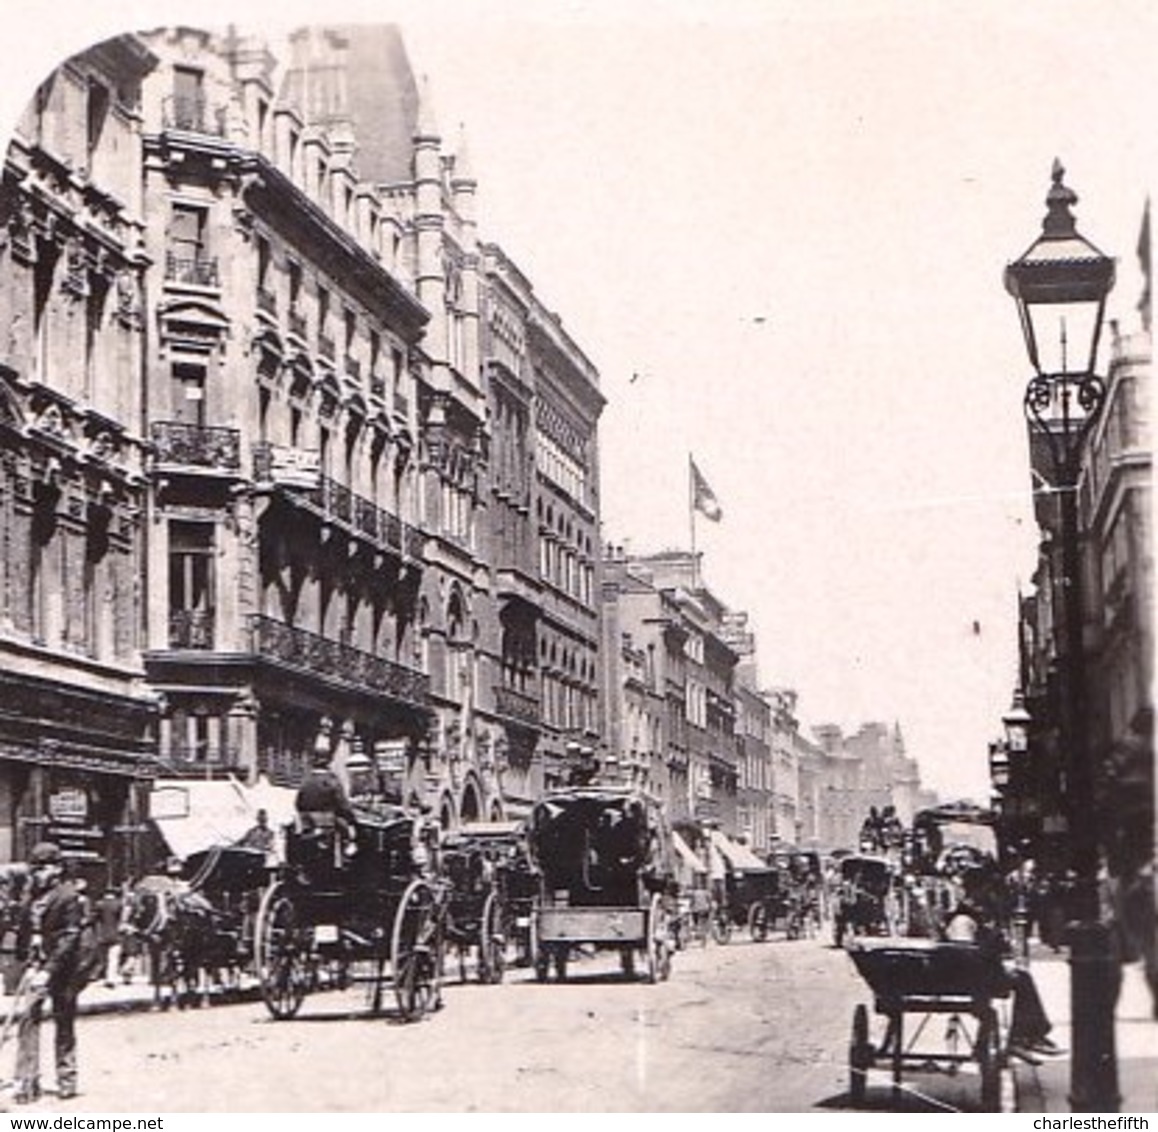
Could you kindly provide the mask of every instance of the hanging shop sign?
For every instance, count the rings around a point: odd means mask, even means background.
[[[320,453],[316,450],[310,450],[274,445],[270,449],[270,478],[273,483],[285,487],[301,488],[313,490],[320,486]]]
[[[48,798],[48,814],[51,821],[56,823],[82,825],[87,822],[89,809],[87,792],[80,788],[68,788],[54,791]]]

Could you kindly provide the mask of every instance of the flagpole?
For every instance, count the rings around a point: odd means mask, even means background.
[[[689,453],[688,473],[690,541],[692,566],[692,589],[698,588],[698,561],[696,556],[695,501],[695,487],[693,469],[693,456]]]

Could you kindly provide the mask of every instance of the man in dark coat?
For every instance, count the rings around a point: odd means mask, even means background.
[[[50,999],[54,1024],[57,1097],[63,1100],[77,1096],[76,1016],[78,996],[86,979],[81,970],[81,938],[87,916],[84,899],[72,881],[66,879],[61,849],[52,842],[41,842],[33,848],[29,861],[31,872],[31,889],[17,954],[29,963],[24,978],[30,1001],[18,1025],[16,1103],[27,1103],[40,1097],[40,1032],[45,998]]]

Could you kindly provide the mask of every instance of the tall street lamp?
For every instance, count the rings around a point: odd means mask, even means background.
[[[1114,1012],[1118,976],[1107,925],[1101,923],[1098,887],[1099,837],[1094,803],[1096,774],[1088,746],[1080,537],[1077,496],[1083,442],[1104,401],[1105,386],[1095,372],[1106,299],[1115,279],[1115,262],[1078,233],[1071,209],[1078,196],[1064,184],[1064,168],[1055,159],[1041,235],[1004,272],[1005,287],[1016,301],[1030,361],[1035,372],[1024,393],[1024,408],[1031,432],[1041,439],[1035,446],[1048,459],[1060,518],[1062,615],[1060,621],[1061,731],[1068,831],[1075,882],[1069,938],[1073,1038],[1070,1100],[1073,1111],[1116,1111],[1119,1101],[1114,1033]]]

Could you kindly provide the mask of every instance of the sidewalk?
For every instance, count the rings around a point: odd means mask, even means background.
[[[119,983],[110,987],[101,982],[92,983],[80,995],[77,1014],[84,1016],[145,1011],[161,1008],[155,1003],[153,987],[143,978],[139,977],[129,984]],[[217,988],[209,995],[209,1004],[260,1000],[260,990],[255,979],[245,976],[238,990],[224,993]],[[0,995],[0,1024],[9,1017],[14,1000],[12,995]],[[169,1009],[178,1009],[174,1004]]]
[[[1154,1020],[1150,995],[1140,962],[1122,968],[1122,985],[1116,1012],[1116,1044],[1121,1112],[1158,1112],[1158,1021]],[[1011,1064],[1018,1112],[1051,1113],[1069,1113],[1070,1057],[1058,1057],[1034,1067],[1013,1058]],[[1070,971],[1065,956],[1047,953],[1033,956],[1030,969],[1053,1026],[1050,1037],[1067,1052],[1072,1050],[1072,1032],[1070,1022]]]

